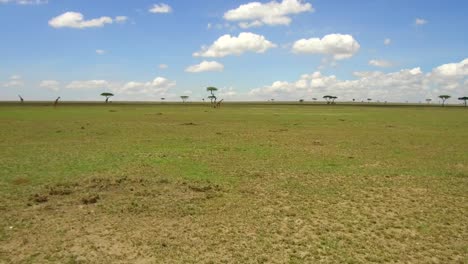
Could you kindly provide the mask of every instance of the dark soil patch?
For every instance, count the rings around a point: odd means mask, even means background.
[[[35,194],[32,198],[32,202],[33,201],[36,203],[44,203],[48,202],[48,196],[46,195]]]
[[[171,182],[167,179],[160,179],[158,182],[158,183],[163,184],[168,184]]]
[[[323,146],[323,143],[319,140],[314,140],[313,143],[313,145],[319,146]]]
[[[90,195],[90,196],[82,198],[81,201],[82,203],[86,205],[93,204],[97,203],[100,198],[99,195]]]
[[[12,184],[17,185],[28,185],[30,182],[30,180],[26,178],[22,177],[18,177],[20,178],[15,178],[12,182]]]
[[[49,191],[49,195],[54,196],[61,196],[73,194],[71,193],[74,192],[70,189],[66,188],[55,187],[51,187]]]
[[[188,188],[193,191],[198,192],[204,192],[215,191],[219,191],[221,190],[220,186],[216,185],[189,185]]]
[[[193,190],[191,191],[200,192],[206,192],[212,190],[212,187],[210,186],[201,186],[203,187],[195,186],[189,186],[189,189]]]
[[[279,129],[275,130],[270,130],[270,132],[286,132],[289,130],[287,129]]]

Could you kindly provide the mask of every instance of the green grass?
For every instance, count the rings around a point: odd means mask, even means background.
[[[26,105],[2,104],[0,111],[0,263],[110,263],[315,263],[413,262],[468,263],[468,110],[461,107],[340,106],[279,104],[227,104],[221,109],[212,109],[205,105],[149,104],[68,104],[55,108],[39,104]],[[96,203],[84,204],[84,200],[99,196]],[[46,197],[46,203],[36,197]]]

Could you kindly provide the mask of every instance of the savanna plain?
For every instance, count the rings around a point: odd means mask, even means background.
[[[0,104],[0,263],[463,263],[468,263],[468,109],[463,107],[283,104],[226,104],[220,109],[210,108],[208,104],[62,104],[55,108],[49,104],[10,104]]]

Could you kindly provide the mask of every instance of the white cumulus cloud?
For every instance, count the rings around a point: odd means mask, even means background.
[[[415,25],[419,26],[424,25],[428,23],[428,21],[422,18],[416,18],[415,21]]]
[[[449,78],[460,78],[468,75],[468,59],[466,59],[458,63],[454,63],[444,64],[434,69],[433,74],[435,76]]]
[[[458,63],[452,63],[435,67],[432,71],[425,73],[418,67],[410,69],[404,69],[396,72],[384,73],[379,71],[359,72],[354,73],[355,79],[345,80],[341,80],[333,75],[324,75],[320,72],[315,72],[311,74],[304,74],[297,80],[293,82],[283,81],[278,81],[274,82],[270,85],[259,88],[252,89],[249,93],[250,97],[259,99],[278,98],[296,100],[299,98],[320,98],[327,94],[338,96],[339,100],[350,100],[354,98],[359,101],[367,98],[371,98],[382,101],[403,101],[410,100],[415,102],[424,100],[426,98],[436,98],[438,95],[446,93],[455,96],[466,94],[467,89],[464,85],[468,78],[468,58]]]
[[[154,4],[149,10],[149,12],[154,13],[170,13],[172,12],[172,8],[168,5],[163,3],[159,4]]]
[[[177,82],[169,80],[163,77],[157,77],[151,81],[147,82],[139,82],[133,81],[125,83],[123,86],[114,89],[115,92],[130,95],[134,95],[138,94],[151,96],[158,95],[163,95],[167,93],[169,89],[175,86]]]
[[[6,87],[19,87],[24,86],[24,82],[21,76],[19,75],[12,75],[6,83],[3,83],[3,86]]]
[[[329,34],[320,39],[320,38],[301,39],[295,42],[292,49],[293,52],[299,54],[318,54],[329,55],[333,57],[333,59],[338,60],[350,58],[358,52],[360,48],[360,44],[350,35],[346,34]]]
[[[60,86],[60,82],[59,82],[55,80],[43,80],[39,85],[39,87],[54,91],[58,91]]]
[[[185,71],[187,72],[196,73],[202,72],[215,71],[220,72],[224,70],[224,65],[218,62],[214,61],[203,61],[201,63],[187,67]]]
[[[238,93],[234,88],[230,87],[228,88],[224,88],[220,89],[219,94],[218,92],[218,97],[224,99],[236,99],[236,98],[238,95]]]
[[[369,61],[369,65],[377,67],[391,67],[393,65],[392,62],[386,60],[382,60],[374,59]]]
[[[111,83],[105,80],[89,80],[85,81],[73,81],[69,83],[66,87],[68,89],[98,89],[107,88],[111,87]]]
[[[207,47],[206,46],[202,47],[201,51],[193,53],[193,56],[198,57],[224,57],[230,55],[240,55],[247,52],[263,53],[269,49],[277,47],[277,45],[268,40],[263,36],[248,32],[241,32],[238,37],[227,34],[222,36],[215,41],[211,46]]]
[[[253,2],[241,5],[238,8],[227,11],[224,15],[224,19],[231,21],[238,21],[241,28],[256,27],[266,25],[274,26],[275,25],[289,25],[292,20],[290,16],[296,14],[314,11],[312,5],[302,0],[282,0],[281,2],[273,1],[267,3]]]
[[[391,40],[390,38],[386,38],[384,41],[384,45],[388,46],[389,45],[390,45],[392,41]]]
[[[174,95],[168,93],[170,89],[176,86],[176,82],[163,77],[156,77],[151,81],[143,82],[135,81],[121,82],[123,81],[100,80],[76,80],[69,83],[64,87],[68,89],[85,90],[95,91],[91,93],[99,94],[108,91],[113,93],[121,99],[132,100],[146,100],[151,99],[155,100],[161,96],[166,97],[173,97]],[[51,85],[54,83],[48,83]]]
[[[48,0],[0,0],[0,4],[13,3],[15,3],[21,5],[38,5],[47,4],[48,2]]]
[[[116,23],[120,23],[122,24],[127,22],[128,18],[127,16],[118,16],[114,18],[114,19]]]
[[[49,20],[49,26],[56,28],[74,28],[81,29],[95,27],[102,27],[107,24],[113,24],[113,18],[105,16],[98,18],[87,20],[84,19],[84,15],[80,13],[76,12],[67,12],[60,15]]]
[[[161,64],[157,67],[159,67],[159,69],[167,69],[169,66],[166,64]]]

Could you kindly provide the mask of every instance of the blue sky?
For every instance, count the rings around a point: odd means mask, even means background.
[[[183,0],[161,2],[141,0],[124,1],[96,0],[0,0],[0,100],[16,100],[17,93],[30,100],[50,100],[59,95],[65,100],[100,100],[99,95],[103,90],[116,93],[114,100],[158,100],[162,97],[177,101],[180,95],[189,95],[195,101],[207,96],[204,88],[211,85],[220,88],[219,96],[228,100],[293,100],[319,98],[326,94],[336,95],[341,100],[362,100],[368,98],[383,101],[422,101],[428,98],[434,99],[440,94],[449,94],[455,97],[468,96],[468,15],[468,1],[420,0],[318,0],[234,1],[204,0],[191,1]]]

